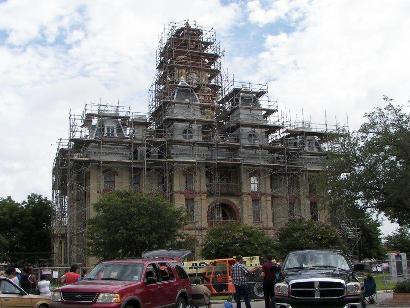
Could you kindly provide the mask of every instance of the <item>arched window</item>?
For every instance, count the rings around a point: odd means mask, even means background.
[[[115,137],[116,135],[116,130],[115,126],[110,125],[106,125],[108,126],[105,126],[105,136],[110,137]]]
[[[253,132],[248,134],[248,138],[247,138],[249,143],[252,144],[256,144],[258,140],[258,137],[256,133]]]
[[[260,180],[258,176],[257,175],[253,175],[252,177],[251,175],[250,182],[251,188],[251,192],[258,192],[260,189]]]
[[[185,204],[187,215],[187,219],[188,217],[189,222],[194,222],[195,220],[195,204],[194,199],[185,199]]]
[[[115,174],[111,171],[107,171],[103,173],[103,178],[104,186],[103,184],[104,191],[113,191],[115,188]]]
[[[194,189],[194,175],[193,171],[189,171],[185,173],[185,189],[188,190],[193,191]]]
[[[312,220],[317,221],[319,220],[319,216],[318,205],[316,201],[312,201],[311,199],[310,203],[310,207],[311,217]]]
[[[193,132],[192,128],[186,128],[185,130],[184,128],[182,135],[185,140],[189,140],[193,139]]]
[[[141,192],[141,174],[139,173],[132,175],[132,191],[135,192]]]
[[[261,201],[259,199],[255,199],[253,200],[252,201],[252,207],[253,219],[253,223],[260,223],[261,221]]]

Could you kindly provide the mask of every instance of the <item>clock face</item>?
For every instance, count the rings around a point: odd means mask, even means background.
[[[187,75],[187,83],[191,85],[192,86],[194,86],[198,84],[199,82],[199,76],[194,72],[192,72]]]

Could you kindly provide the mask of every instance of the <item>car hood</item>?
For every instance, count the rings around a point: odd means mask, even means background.
[[[285,271],[285,278],[284,280],[288,283],[293,280],[302,279],[327,278],[338,279],[344,280],[346,283],[351,281],[354,279],[350,271],[332,270],[317,270],[311,269],[313,270],[299,270]]]
[[[140,285],[134,281],[124,281],[102,280],[82,280],[82,281],[62,287],[61,286],[60,291],[65,292],[89,292],[106,293],[110,293],[115,292],[125,287],[135,284]]]
[[[50,296],[42,295],[37,295],[29,294],[25,296],[30,298],[31,299],[36,300],[40,300],[49,301],[50,300]]]

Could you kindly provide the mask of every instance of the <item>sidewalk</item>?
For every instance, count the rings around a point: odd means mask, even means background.
[[[377,293],[377,297],[376,304],[374,305],[369,305],[366,307],[382,307],[397,308],[410,307],[410,304],[401,304],[403,305],[396,304],[392,304],[393,296],[393,292],[391,291],[378,291]]]

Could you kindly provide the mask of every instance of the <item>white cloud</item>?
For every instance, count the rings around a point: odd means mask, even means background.
[[[404,1],[342,0],[332,1],[316,0],[307,5],[303,3],[300,10],[304,12],[304,19],[299,21],[294,32],[266,36],[264,49],[250,65],[251,70],[247,72],[253,80],[270,80],[271,95],[294,110],[312,114],[314,121],[323,122],[324,109],[327,109],[330,123],[336,115],[339,121],[344,122],[347,114],[351,127],[356,128],[361,123],[363,113],[380,104],[382,94],[386,94],[405,104],[410,96],[410,76],[408,55],[410,51],[410,38],[408,34],[410,23],[406,13],[410,10],[410,2]],[[257,18],[251,13],[259,10],[254,9],[250,14],[250,20],[259,25],[265,25],[270,22],[274,23],[277,19],[262,14]],[[274,1],[272,5],[277,5],[278,1]]]
[[[128,105],[139,111],[147,111],[147,91],[155,74],[155,50],[164,25],[171,21],[196,20],[203,26],[213,26],[220,34],[229,30],[236,18],[239,6],[235,4],[223,5],[217,0],[203,0],[192,2],[187,0],[142,2],[129,0],[115,1],[84,1],[12,0],[0,3],[0,33],[8,33],[4,43],[0,40],[0,141],[1,145],[0,160],[0,197],[9,195],[20,201],[29,193],[36,192],[51,196],[51,170],[55,149],[55,143],[58,138],[68,138],[68,112],[70,108],[80,114],[85,103],[96,102],[101,98],[103,102],[114,103],[119,99],[121,104]]]
[[[293,23],[303,18],[309,5],[312,0],[276,0],[270,1],[264,5],[258,0],[253,0],[248,2],[247,7],[249,15],[249,20],[262,26],[270,23],[274,23],[278,21],[283,20],[288,22]]]

